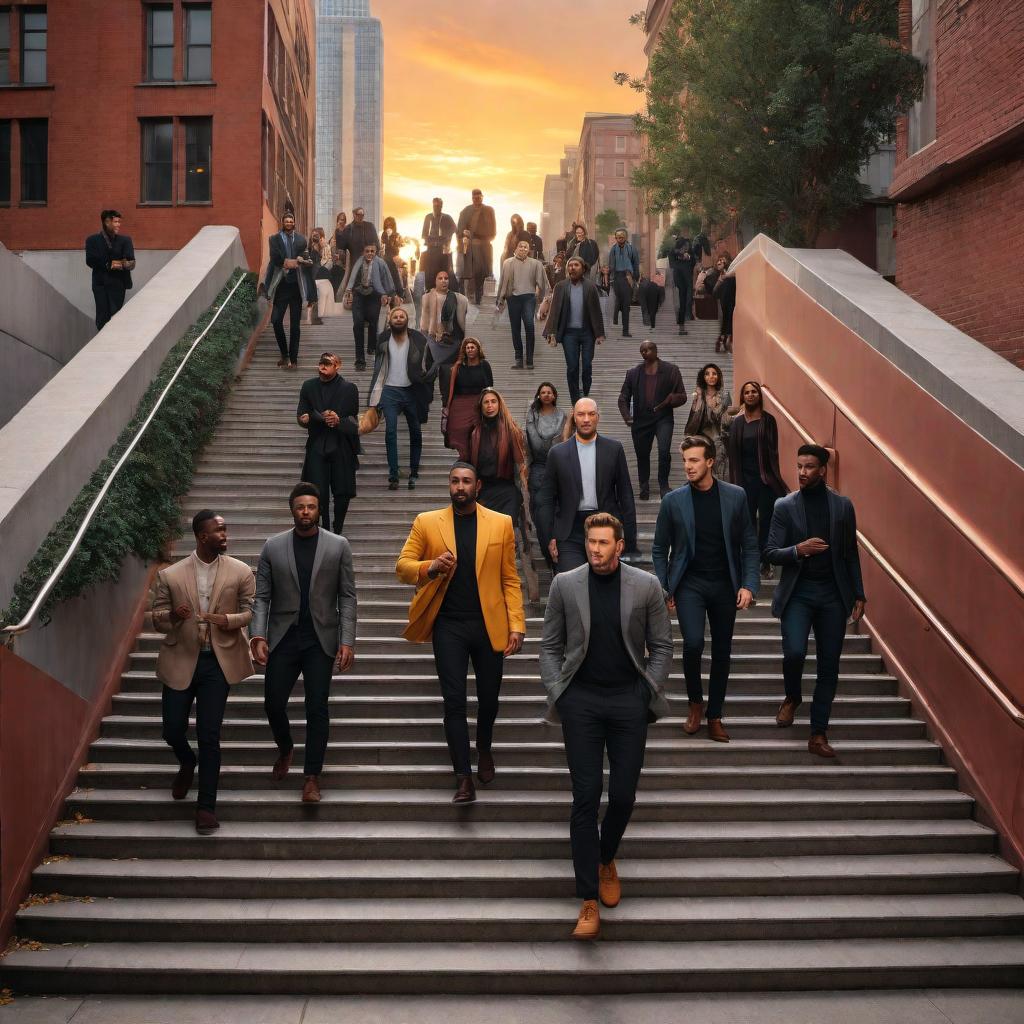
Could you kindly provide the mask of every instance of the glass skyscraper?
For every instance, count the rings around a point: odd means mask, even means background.
[[[317,36],[315,209],[316,223],[331,232],[337,213],[343,210],[350,216],[353,208],[363,206],[367,218],[380,230],[382,217],[382,34],[381,22],[370,14],[369,0],[318,0]]]

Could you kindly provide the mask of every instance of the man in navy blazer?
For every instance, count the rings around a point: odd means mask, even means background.
[[[133,288],[131,273],[136,264],[132,241],[129,236],[120,234],[121,213],[113,209],[107,209],[100,212],[102,232],[87,237],[85,245],[86,264],[92,269],[92,287],[96,308],[95,322],[97,330],[101,329],[124,304],[126,290]]]
[[[797,452],[798,490],[776,502],[764,556],[771,564],[783,566],[771,610],[781,621],[785,699],[775,719],[780,727],[790,727],[802,699],[801,682],[810,632],[813,628],[816,642],[817,674],[810,715],[811,733],[807,749],[818,756],[830,758],[836,754],[827,740],[827,727],[835,694],[847,620],[858,621],[863,614],[866,601],[859,558],[855,512],[852,502],[826,486],[829,451],[817,445],[802,445]]]
[[[715,478],[712,472],[715,451],[713,443],[701,434],[684,438],[680,448],[688,483],[664,496],[659,512],[652,551],[655,571],[662,586],[669,610],[676,610],[684,642],[683,661],[689,704],[685,733],[692,735],[698,732],[704,712],[701,662],[704,646],[705,617],[709,621],[712,644],[707,714],[709,739],[730,742],[721,720],[730,669],[732,637],[737,611],[751,607],[759,587],[759,552],[757,539],[743,489]]]

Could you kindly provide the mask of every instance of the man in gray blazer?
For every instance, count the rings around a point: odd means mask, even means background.
[[[707,713],[709,739],[730,742],[721,720],[730,669],[732,639],[737,611],[751,607],[759,587],[759,549],[744,489],[713,477],[715,447],[703,434],[684,438],[680,448],[688,483],[664,496],[659,511],[651,555],[669,610],[676,610],[684,642],[683,661],[689,705],[684,731],[691,736],[699,731],[704,710],[701,670],[706,619],[710,626],[712,644]]]
[[[623,523],[608,513],[588,516],[585,527],[588,564],[553,578],[545,615],[540,661],[541,677],[549,698],[548,721],[560,717],[573,790],[570,832],[577,895],[583,902],[573,938],[594,940],[601,930],[597,899],[613,908],[622,896],[614,858],[631,815],[645,751],[648,723],[669,712],[664,692],[672,657],[671,627],[660,585],[654,576],[619,561],[624,549]],[[608,806],[599,831],[598,820],[606,749],[609,765]]]
[[[329,691],[334,665],[343,673],[353,664],[356,629],[356,594],[351,550],[347,539],[318,528],[320,516],[318,487],[305,481],[293,487],[289,500],[295,528],[268,538],[261,552],[257,572],[250,645],[254,661],[265,666],[265,708],[279,753],[273,768],[273,778],[281,781],[291,768],[293,746],[286,706],[301,671],[304,682],[306,726],[303,802],[319,802],[321,774],[329,736]]]

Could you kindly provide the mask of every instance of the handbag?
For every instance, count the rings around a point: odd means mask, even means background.
[[[376,407],[369,407],[359,416],[358,434],[361,435],[369,433],[376,429],[379,425],[380,421],[380,415]]]
[[[456,363],[452,369],[450,380],[447,402],[441,413],[440,423],[443,440],[446,448],[452,448],[448,440],[448,430],[449,414],[453,397],[457,374],[460,364]]]

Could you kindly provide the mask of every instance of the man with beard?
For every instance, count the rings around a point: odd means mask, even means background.
[[[442,270],[451,271],[451,242],[456,230],[456,223],[450,215],[443,212],[443,200],[439,197],[434,197],[432,212],[427,214],[424,220],[421,237],[424,243],[425,250],[422,256],[420,269],[424,272],[427,288],[433,288],[438,273]]]
[[[550,345],[561,344],[566,362],[567,378],[571,401],[573,405],[582,397],[588,396],[592,385],[592,363],[596,345],[604,341],[604,323],[597,288],[586,277],[587,268],[584,259],[573,255],[568,261],[566,269],[568,277],[554,286],[550,309],[545,327]],[[582,389],[580,378],[582,365]]]
[[[463,290],[477,306],[482,302],[484,280],[492,273],[493,265],[492,243],[497,234],[494,208],[483,204],[483,192],[479,189],[473,189],[471,204],[463,209],[460,215],[457,230],[465,255],[465,270],[463,278]]]

